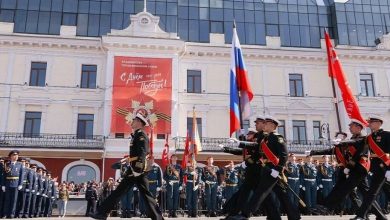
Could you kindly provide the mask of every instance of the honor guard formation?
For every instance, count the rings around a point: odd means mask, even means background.
[[[204,215],[208,217],[222,216],[224,220],[235,220],[248,219],[252,216],[265,216],[269,219],[276,220],[285,214],[290,220],[301,219],[301,215],[356,215],[353,220],[367,219],[371,213],[378,219],[386,219],[389,190],[390,172],[388,168],[390,164],[390,132],[380,129],[385,119],[374,116],[368,119],[370,132],[367,136],[363,135],[364,125],[360,121],[352,119],[349,126],[352,136],[349,140],[344,132],[338,133],[332,146],[328,149],[310,151],[305,157],[297,160],[296,155],[287,152],[287,144],[283,136],[276,132],[279,121],[271,116],[257,116],[255,129],[250,128],[244,138],[230,140],[230,146],[221,146],[226,153],[243,156],[243,162],[236,165],[231,161],[224,167],[214,166],[213,157],[207,157],[207,166],[200,166],[192,155],[185,169],[178,164],[178,158],[174,153],[170,158],[170,164],[163,170],[148,155],[148,138],[142,129],[148,123],[140,113],[133,122],[134,132],[129,154],[113,167],[121,169],[122,180],[91,216],[97,219],[106,219],[116,209],[123,218],[137,216],[161,219],[165,216],[172,218],[183,216],[194,218]]]

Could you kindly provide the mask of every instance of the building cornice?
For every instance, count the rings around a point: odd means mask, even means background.
[[[81,50],[98,51],[102,50],[100,38],[84,37],[66,37],[55,35],[47,35],[25,34],[14,33],[10,34],[0,34],[0,47],[27,47],[40,48],[63,49]]]

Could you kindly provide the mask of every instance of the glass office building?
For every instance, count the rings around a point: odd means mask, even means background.
[[[209,42],[209,33],[224,33],[226,42],[231,42],[232,24],[236,20],[239,36],[242,44],[255,45],[266,45],[266,36],[280,36],[282,47],[298,47],[319,48],[324,29],[327,28],[337,44],[359,46],[375,46],[375,39],[386,33],[390,26],[389,8],[390,1],[382,0],[350,0],[345,3],[336,3],[331,0],[147,0],[147,11],[160,17],[160,26],[164,31],[178,33],[181,39],[191,42]],[[130,24],[130,16],[142,11],[144,6],[143,0],[0,0],[0,22],[14,22],[14,33],[23,33],[60,35],[60,25],[77,26],[77,36],[98,37],[109,33],[111,29],[124,29]]]

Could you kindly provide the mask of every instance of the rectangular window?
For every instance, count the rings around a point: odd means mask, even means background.
[[[293,120],[293,143],[298,144],[306,144],[307,139],[306,136],[306,124],[304,120]]]
[[[360,78],[361,94],[362,96],[373,97],[375,96],[374,89],[374,85],[373,78],[372,74],[366,73],[362,73],[361,75],[360,73]]]
[[[95,65],[84,65],[83,63],[82,68],[81,79],[81,83],[80,87],[82,88],[95,89],[96,87],[96,82],[97,66]]]
[[[190,93],[201,93],[201,71],[199,70],[187,70],[187,92]]]
[[[26,137],[38,137],[40,134],[41,116],[41,112],[26,112],[25,115],[24,129],[23,136]]]
[[[187,131],[188,131],[190,136],[192,135],[193,123],[193,117],[187,117]],[[196,118],[197,126],[199,134],[200,139],[202,136],[202,118]]]
[[[284,137],[286,137],[285,134],[285,120],[279,120],[280,123],[277,129],[279,129],[276,131]]]
[[[47,63],[45,62],[32,62],[31,65],[30,79],[29,86],[35,86],[44,87],[45,85],[46,71],[47,67]]]
[[[289,82],[290,92],[290,96],[295,97],[303,97],[303,85],[302,74],[289,74]]]
[[[78,115],[77,134],[77,138],[82,139],[92,139],[93,137],[93,133],[94,115],[92,114],[80,114]]]
[[[321,122],[319,121],[313,121],[313,135],[314,141],[316,144],[320,144],[319,139],[320,141],[321,133],[321,128],[320,130],[321,124],[320,126]]]

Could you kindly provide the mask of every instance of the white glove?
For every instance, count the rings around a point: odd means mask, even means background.
[[[229,138],[228,142],[231,143],[239,143],[239,140],[235,138]]]
[[[157,187],[156,190],[157,191],[159,191],[157,192],[161,191],[161,187]]]
[[[348,168],[345,168],[343,172],[344,172],[345,175],[348,175],[350,171]]]
[[[302,185],[299,185],[299,188],[302,188]]]
[[[271,174],[270,175],[275,178],[277,178],[279,174],[279,171],[272,169],[271,170]]]
[[[317,190],[319,190],[319,187],[317,185]]]
[[[4,186],[1,187],[1,188],[4,193],[6,191],[6,187]]]
[[[180,192],[183,188],[181,185],[179,188],[179,190]]]
[[[390,183],[390,170],[388,170],[387,172],[386,170],[385,176],[388,182],[389,181]]]
[[[321,184],[320,183],[319,188],[323,188],[323,185]]]
[[[244,161],[241,163],[241,167],[244,169],[247,167],[245,161]]]
[[[133,191],[137,191],[137,188],[135,187],[133,187]]]
[[[133,172],[134,177],[140,176],[141,174],[142,173]]]
[[[19,192],[22,188],[22,185],[19,185],[18,188]]]
[[[302,190],[305,191],[305,187],[302,187]]]

